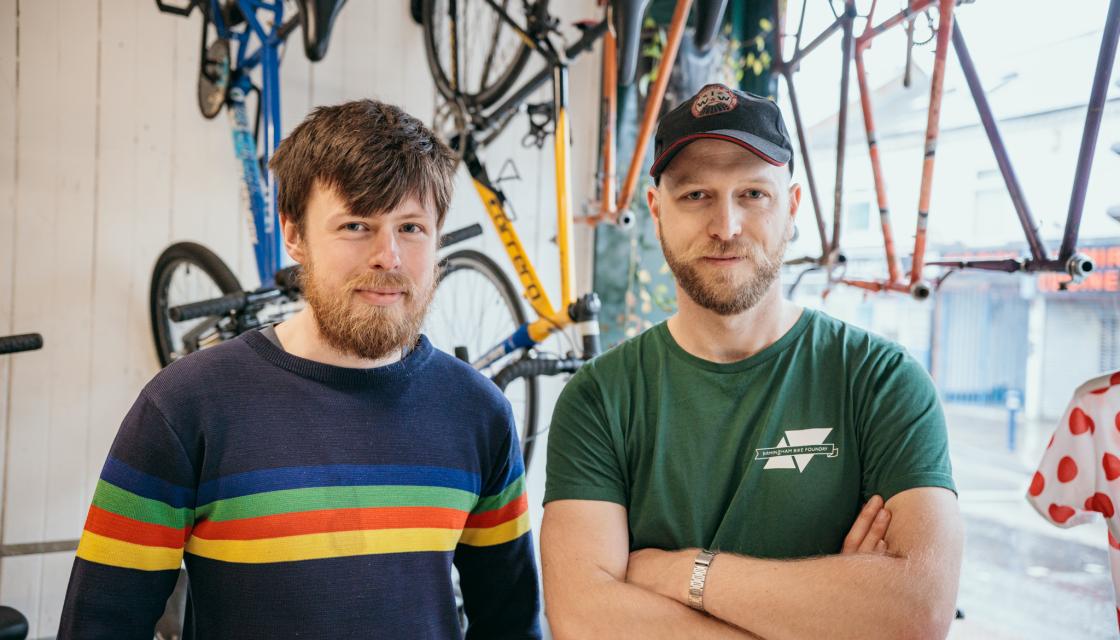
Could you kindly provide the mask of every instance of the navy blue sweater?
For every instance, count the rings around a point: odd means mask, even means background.
[[[451,567],[459,569],[469,638],[540,638],[537,576],[526,508],[523,467],[509,404],[491,383],[468,366],[433,348],[425,337],[401,362],[370,370],[335,367],[292,356],[255,331],[173,363],[147,384],[121,426],[98,483],[74,564],[58,638],[150,639],[184,560],[191,585],[192,612],[187,621],[188,638],[451,638],[460,636]]]

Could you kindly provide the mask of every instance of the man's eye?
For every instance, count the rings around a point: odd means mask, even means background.
[[[693,191],[686,194],[685,198],[689,200],[696,201],[701,199],[704,197],[704,193],[699,191]]]
[[[765,198],[767,194],[761,190],[751,189],[746,192],[747,197],[751,199],[760,199]]]
[[[366,226],[362,223],[356,222],[345,223],[344,228],[348,231],[360,232],[366,230]]]
[[[407,223],[401,226],[401,231],[408,234],[419,233],[423,233],[424,229],[423,227],[417,224],[413,223]]]

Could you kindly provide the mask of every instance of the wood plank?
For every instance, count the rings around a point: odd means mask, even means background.
[[[382,95],[381,86],[376,81],[378,67],[400,68],[408,66],[400,62],[408,59],[396,52],[386,50],[384,43],[371,36],[377,23],[391,21],[398,5],[407,3],[385,3],[357,2],[344,5],[335,23],[327,58],[341,59],[342,65],[342,83],[339,101],[349,101]],[[394,22],[398,31],[403,28],[403,23]]]
[[[281,91],[282,132],[285,136],[306,117],[311,107],[311,63],[304,54],[301,34],[298,30],[290,36],[283,55],[280,73],[282,86]],[[351,7],[349,3],[343,9],[343,17]],[[335,51],[328,51],[328,55],[334,55]]]
[[[350,2],[342,9],[344,16],[336,24],[334,29],[335,35],[332,39],[328,55],[322,60],[311,64],[311,107],[336,104],[343,101],[346,94],[345,87],[346,68],[347,62],[345,55],[337,55],[346,50],[345,33],[339,33],[339,28],[341,21],[349,19],[345,17],[346,12],[353,9]],[[299,50],[302,54],[302,43]]]
[[[18,29],[15,0],[0,0],[0,335],[8,335],[16,332],[13,322],[14,267],[16,222],[16,157],[18,145],[17,92],[17,37]],[[0,357],[0,462],[6,457],[11,362],[13,356]],[[0,472],[0,496],[3,495],[4,476]],[[0,530],[3,522],[3,505],[0,499]]]
[[[427,123],[431,123],[433,115],[435,90],[427,65],[422,26],[414,22],[411,16],[410,3],[399,2],[383,8],[383,12],[375,22],[378,39],[372,55],[379,61],[396,59],[413,61],[412,64],[395,64],[379,65],[375,91],[385,99],[393,102]]]
[[[240,207],[240,170],[233,153],[228,117],[224,111],[212,120],[206,120],[201,114],[197,105],[197,82],[199,66],[199,35],[202,18],[196,14],[187,20],[160,14],[160,18],[171,21],[175,26],[171,116],[174,123],[172,132],[171,217],[170,233],[160,251],[173,242],[186,241],[199,242],[219,255],[242,279],[244,286],[256,286],[255,267],[251,260],[243,261],[243,248],[249,244]]]
[[[139,391],[157,369],[148,316],[148,284],[155,259],[163,247],[170,223],[171,117],[174,47],[175,20],[156,11],[147,1],[133,0],[105,5],[102,21],[98,132],[102,141],[97,161],[99,179],[97,227],[94,234],[98,259],[94,269],[93,356],[91,381],[93,390],[83,494],[87,503],[119,423]]]
[[[39,604],[34,623],[35,630],[27,637],[52,637],[58,632],[61,618],[61,614],[71,571],[74,563],[74,552],[45,554],[41,558],[41,582]],[[25,613],[30,621],[32,616]]]
[[[57,207],[56,172],[51,160],[59,151],[57,86],[54,81],[59,67],[60,34],[54,26],[59,18],[59,0],[20,6],[19,29],[24,36],[19,39],[20,90],[17,99],[20,144],[17,153],[16,236],[14,256],[13,324],[43,332],[48,348],[41,357],[13,359],[10,394],[8,448],[5,470],[5,510],[3,538],[4,543],[42,541],[44,532],[47,441],[53,399],[49,383],[52,373],[49,354],[55,348],[56,326],[50,319],[57,246],[54,241]],[[9,596],[0,590],[0,598]]]
[[[5,606],[13,607],[25,616],[29,623],[28,638],[36,638],[44,636],[52,636],[58,632],[57,623],[52,629],[42,629],[39,624],[39,617],[41,586],[43,578],[43,555],[9,557],[0,559],[0,595]]]
[[[133,159],[135,170],[135,207],[131,213],[130,269],[123,280],[131,283],[123,303],[127,306],[125,334],[132,337],[128,344],[124,376],[127,383],[126,393],[118,397],[119,409],[125,409],[142,387],[157,371],[154,342],[150,339],[149,290],[153,267],[169,232],[173,206],[171,182],[178,169],[173,162],[173,141],[175,96],[174,87],[183,80],[175,76],[176,59],[180,52],[176,45],[175,34],[179,22],[157,11],[150,0],[131,0],[136,13],[134,37],[137,43],[133,67],[143,72],[135,74],[132,84],[136,96],[132,110],[137,143]]]
[[[98,175],[97,222],[93,237],[97,259],[93,276],[93,354],[91,382],[95,390],[91,406],[82,491],[84,502],[88,505],[98,476],[127,405],[122,399],[128,389],[124,360],[131,340],[138,342],[139,336],[130,336],[125,330],[128,324],[128,292],[133,286],[129,265],[132,252],[132,212],[135,207],[134,155],[136,147],[136,132],[132,122],[137,115],[134,111],[137,44],[134,37],[137,15],[133,2],[113,2],[103,6],[100,34],[98,105],[97,127],[100,139],[96,162]]]
[[[58,145],[54,165],[57,200],[55,223],[50,239],[56,246],[48,325],[52,327],[52,349],[43,352],[50,355],[52,393],[46,455],[42,461],[47,470],[43,530],[36,540],[73,538],[80,531],[88,504],[81,493],[85,475],[84,469],[91,391],[92,272],[95,259],[92,242],[95,217],[97,125],[98,33],[99,6],[82,0],[63,0],[55,28],[66,36],[59,39],[58,72],[52,79],[54,98],[59,104],[57,116]]]

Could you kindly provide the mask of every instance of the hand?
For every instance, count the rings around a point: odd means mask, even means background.
[[[694,561],[700,549],[687,549],[676,551],[666,551],[658,549],[647,548],[632,552],[629,556],[627,569],[626,582],[682,603],[688,604],[688,592]]]
[[[891,514],[885,507],[883,499],[875,494],[864,506],[845,539],[842,547],[841,554],[872,553],[883,555],[888,554],[888,548],[884,537],[890,521]]]

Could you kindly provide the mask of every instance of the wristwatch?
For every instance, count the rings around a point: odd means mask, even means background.
[[[719,553],[711,551],[705,549],[700,551],[695,559],[689,587],[689,606],[699,611],[705,611],[703,603],[703,596],[706,579],[709,568],[714,558]]]

